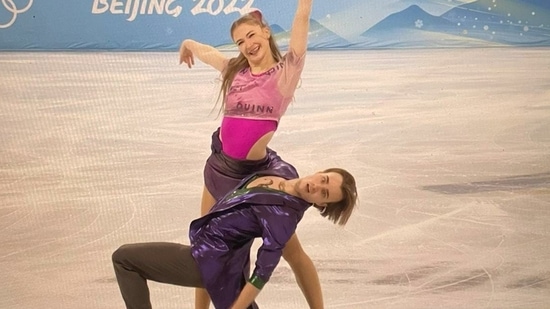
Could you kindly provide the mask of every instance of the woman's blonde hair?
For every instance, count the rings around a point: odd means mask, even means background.
[[[230,88],[234,78],[239,71],[250,66],[245,56],[240,52],[238,56],[230,59],[228,64],[222,74],[222,81],[218,101],[222,98],[221,112],[224,109],[226,96]],[[242,24],[257,25],[264,29],[269,29],[269,25],[265,21],[260,11],[253,11],[242,16],[233,23],[230,30],[231,38],[236,28]],[[282,60],[282,55],[277,45],[273,35],[270,35],[269,40],[269,44],[272,56],[277,63]]]

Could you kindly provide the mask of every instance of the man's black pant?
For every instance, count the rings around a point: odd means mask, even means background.
[[[150,309],[151,307],[149,290],[147,284],[147,280],[152,280],[157,282],[189,287],[204,287],[201,278],[199,270],[197,265],[191,254],[190,247],[185,245],[173,243],[159,242],[153,243],[143,243],[123,245],[113,253],[112,258],[116,276],[123,299],[128,309]]]

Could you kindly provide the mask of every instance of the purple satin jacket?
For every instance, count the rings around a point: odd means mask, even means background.
[[[276,171],[257,173],[245,178],[235,189],[215,204],[208,214],[191,222],[189,233],[192,249],[192,254],[198,265],[201,273],[203,282],[210,295],[212,302],[217,309],[228,309],[236,299],[246,283],[249,273],[250,251],[254,238],[262,238],[263,243],[258,250],[255,268],[252,274],[267,282],[282,256],[282,251],[286,243],[295,232],[297,225],[310,204],[301,199],[277,190],[262,188],[240,189],[254,177],[260,175],[274,175],[290,179],[298,175],[277,175]],[[258,308],[254,302],[249,308]]]

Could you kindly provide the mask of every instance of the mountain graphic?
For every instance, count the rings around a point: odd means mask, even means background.
[[[338,48],[342,48],[350,45],[350,43],[344,39],[328,29],[315,20],[310,18],[310,24],[308,40],[308,48],[313,50],[315,49]],[[276,33],[272,31],[275,35],[275,38],[278,44],[282,49],[286,49],[288,46],[290,38],[290,31],[280,31]]]
[[[382,32],[399,29],[412,29],[432,31],[439,31],[442,29],[454,28],[454,24],[446,19],[429,14],[415,4],[402,11],[390,15],[360,35],[363,36],[368,36],[378,32]]]
[[[360,30],[362,24],[349,21],[345,14],[331,15],[332,23],[350,22],[349,27],[357,27],[356,35],[345,38],[330,28],[330,24],[324,25],[329,19],[324,18],[323,23],[311,18],[308,46],[310,50],[337,49],[423,48],[460,47],[509,46],[550,46],[550,1],[544,0],[480,0],[457,6],[438,16],[429,13],[420,5],[415,4],[407,6],[402,2],[392,8],[404,10],[395,12],[374,23],[366,30]],[[282,51],[288,49],[290,37],[290,29],[286,30],[278,24],[270,24],[271,31]],[[236,47],[229,39],[217,48],[236,51]]]
[[[308,41],[308,48],[311,49],[342,48],[350,45],[350,43],[325,27],[313,19],[310,19],[310,25]],[[280,26],[276,24],[271,24],[270,27],[278,46],[283,50],[287,50],[290,40],[290,32],[284,29]],[[236,46],[231,42],[227,42],[216,47],[223,50],[237,50]]]
[[[510,45],[548,45],[550,42],[550,15],[549,2],[532,0],[500,0],[497,4],[491,0],[481,0],[475,2],[459,6],[445,13],[441,17],[455,24],[459,28],[462,35],[474,38]]]
[[[345,49],[416,48],[510,46],[550,46],[550,1],[542,0],[500,0],[496,2],[492,0],[480,0],[458,6],[438,16],[432,15],[417,5],[410,5],[401,11],[388,15],[355,38],[349,40],[344,38],[315,20],[311,18],[308,48],[313,50],[318,49]],[[278,25],[272,24],[272,32],[282,50],[287,49],[291,33]]]
[[[330,48],[335,46],[340,48],[348,46],[350,43],[346,40],[332,31],[325,27],[315,20],[311,19],[310,22],[309,45],[312,49]]]
[[[458,36],[458,31],[453,23],[443,18],[429,14],[417,5],[412,5],[401,11],[390,15],[361,34],[365,41],[355,43],[355,48],[414,48],[437,47],[447,46],[452,47],[481,46],[485,44],[476,39],[468,39]]]
[[[492,0],[480,0],[470,3],[461,5],[456,8],[470,9],[479,10],[486,10],[491,7],[492,8],[501,8],[506,10],[510,10],[515,14],[523,9],[528,12],[532,12],[532,10],[540,10],[538,9],[549,11],[550,9],[550,2],[546,0],[499,0],[496,2]]]
[[[456,7],[440,16],[450,20],[455,20],[476,19],[482,21],[495,21],[499,22],[502,20],[518,21],[527,22],[533,25],[538,25],[545,24],[550,25],[550,1],[528,0],[499,0],[499,3],[492,0],[480,0],[478,1]]]
[[[283,28],[277,24],[273,24],[269,26],[271,30],[271,33],[274,34],[278,34],[286,31]]]

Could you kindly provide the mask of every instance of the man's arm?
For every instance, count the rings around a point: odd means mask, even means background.
[[[316,267],[311,259],[303,249],[295,233],[287,243],[283,251],[283,257],[287,262],[291,268],[295,276],[297,282],[308,304],[310,309],[323,309],[324,307],[323,297],[321,285]]]
[[[243,289],[234,303],[231,309],[246,309],[253,302],[269,279],[273,271],[278,264],[282,255],[282,251],[288,241],[294,233],[298,222],[298,214],[292,209],[279,206],[260,206],[254,207],[255,213],[262,227],[262,237],[263,243],[258,250],[256,262],[256,266],[251,277]]]
[[[247,309],[254,300],[259,294],[261,290],[257,288],[252,284],[248,281],[245,286],[232,306],[231,309]]]
[[[190,69],[194,64],[194,58],[196,57],[202,62],[206,64],[211,66],[217,70],[221,72],[224,68],[226,64],[227,59],[220,51],[213,47],[209,45],[203,44],[193,40],[188,39],[183,41],[180,47],[179,53],[180,59],[180,64],[185,63]]]

